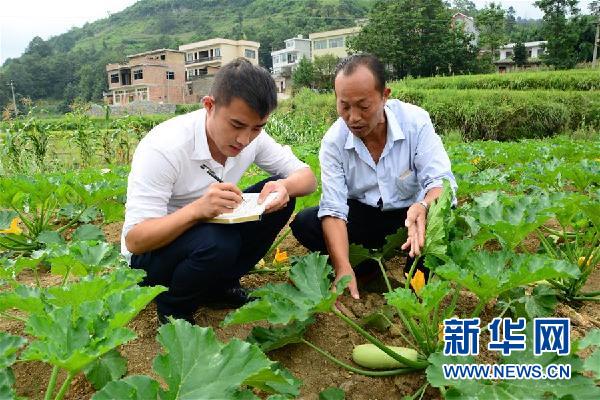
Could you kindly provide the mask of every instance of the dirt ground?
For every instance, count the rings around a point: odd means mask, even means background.
[[[425,381],[425,375],[421,373],[385,378],[371,378],[355,374],[338,367],[305,345],[296,344],[268,353],[271,359],[279,362],[303,382],[299,399],[317,400],[319,392],[330,387],[337,387],[344,390],[348,400],[378,400],[399,399],[416,391]],[[150,304],[129,325],[137,334],[138,338],[121,347],[120,351],[128,361],[128,375],[143,374],[155,376],[151,368],[153,359],[161,349],[155,338],[158,326],[154,303]],[[315,324],[310,327],[306,335],[308,340],[329,351],[338,358],[352,364],[350,355],[354,345],[364,343],[363,339],[334,315],[319,315]],[[42,399],[51,371],[50,366],[39,362],[19,362],[13,366],[17,383],[18,394],[33,399]],[[572,318],[572,336],[576,339],[595,327],[600,327],[600,304],[589,302],[575,309],[561,303],[557,309],[556,315]],[[244,339],[252,329],[251,324],[221,328],[219,324],[230,310],[215,310],[200,308],[195,315],[197,325],[213,327],[222,341],[235,337]],[[374,311],[384,304],[383,297],[377,293],[370,293],[363,287],[360,300],[342,299],[345,306],[358,318]],[[72,383],[66,399],[89,399],[94,391],[81,373]],[[250,289],[285,278],[272,274],[255,274],[244,277],[242,284]],[[305,250],[290,234],[279,246],[291,256],[305,254]],[[19,335],[23,331],[20,323],[3,319],[0,323],[0,330]],[[105,226],[105,232],[109,241],[118,243],[121,225],[117,223]],[[403,261],[397,258],[391,260],[386,266],[391,277],[401,280],[400,266]],[[586,286],[585,291],[600,291],[600,269],[595,269]],[[459,310],[469,310],[475,306],[475,297],[465,292],[459,302]],[[384,342],[393,345],[405,345],[397,333],[377,334]],[[499,312],[490,307],[481,316],[485,324]],[[439,399],[440,395],[437,389],[428,387],[424,399]],[[52,284],[53,276],[44,276],[42,281]],[[65,377],[61,375],[59,382]],[[484,359],[489,357],[484,353]]]

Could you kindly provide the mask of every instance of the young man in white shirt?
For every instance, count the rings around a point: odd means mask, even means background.
[[[341,62],[336,69],[335,80],[336,107],[340,117],[326,133],[321,143],[320,156],[322,191],[320,206],[307,209],[299,213],[290,226],[297,240],[310,250],[328,253],[336,274],[336,280],[348,274],[352,279],[349,285],[350,294],[355,298],[359,298],[355,273],[349,261],[349,243],[357,243],[372,249],[383,245],[385,237],[405,225],[408,229],[408,238],[401,248],[409,251],[408,265],[419,254],[425,240],[425,225],[429,204],[441,194],[444,179],[449,180],[455,191],[456,185],[447,154],[439,137],[435,132],[428,113],[419,107],[396,100],[388,100],[391,90],[385,86],[385,68],[375,56],[364,54],[349,57]]]
[[[168,316],[185,319],[193,323],[193,314],[199,305],[241,306],[248,298],[238,282],[264,255],[281,229],[288,221],[294,208],[294,198],[314,192],[317,182],[310,168],[295,156],[289,147],[278,144],[262,129],[277,104],[275,83],[267,71],[240,58],[221,68],[217,74],[209,96],[203,99],[203,109],[168,120],[151,130],[136,148],[128,181],[126,212],[121,241],[122,252],[130,261],[130,266],[147,271],[144,283],[148,285],[163,285],[170,288],[156,298],[158,317],[162,324]],[[264,200],[271,192],[277,192],[277,198],[267,205],[265,213],[260,221],[226,225],[206,223],[208,219],[232,210],[242,201],[242,191],[235,185],[253,162],[273,176],[245,190],[260,193],[259,202]]]

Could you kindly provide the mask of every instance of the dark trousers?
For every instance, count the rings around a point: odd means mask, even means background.
[[[156,301],[158,311],[163,314],[178,317],[185,317],[193,314],[204,299],[209,299],[226,289],[239,285],[239,279],[255,266],[258,261],[266,254],[277,235],[290,218],[295,206],[295,200],[291,199],[286,207],[276,212],[262,215],[262,220],[236,224],[222,224],[200,223],[195,225],[166,246],[146,253],[132,256],[131,267],[145,270],[147,274],[143,284],[148,285],[162,285],[168,287],[168,291],[157,296]],[[280,177],[271,177],[248,188],[243,192],[254,193],[260,192],[265,183]]]
[[[351,198],[347,202],[349,209],[347,225],[349,243],[358,244],[370,249],[381,248],[385,242],[385,237],[396,232],[400,227],[404,227],[408,208],[384,211],[377,207],[369,206]],[[299,242],[311,251],[317,251],[327,254],[321,221],[318,217],[319,206],[305,209],[297,214],[290,226],[294,235]],[[406,267],[410,268],[414,259],[408,256]],[[417,264],[421,270],[422,261]]]

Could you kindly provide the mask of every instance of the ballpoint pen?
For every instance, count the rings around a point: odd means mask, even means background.
[[[214,179],[218,182],[223,184],[223,180],[209,167],[205,164],[202,164],[201,167],[203,169]]]

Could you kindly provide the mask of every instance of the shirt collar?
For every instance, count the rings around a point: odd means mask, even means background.
[[[392,142],[399,140],[405,139],[405,135],[402,130],[392,110],[385,104],[384,109],[387,121],[387,135],[388,141],[390,138]],[[346,140],[344,147],[346,149],[350,149],[355,148],[356,144],[356,140],[361,140],[353,134],[349,129],[344,121],[340,117],[341,122],[346,130],[347,133]]]
[[[191,159],[203,161],[212,159],[209,148],[207,140],[207,135],[205,127],[206,117],[206,110],[204,109],[199,110],[197,121],[195,125],[194,140],[194,148]]]

